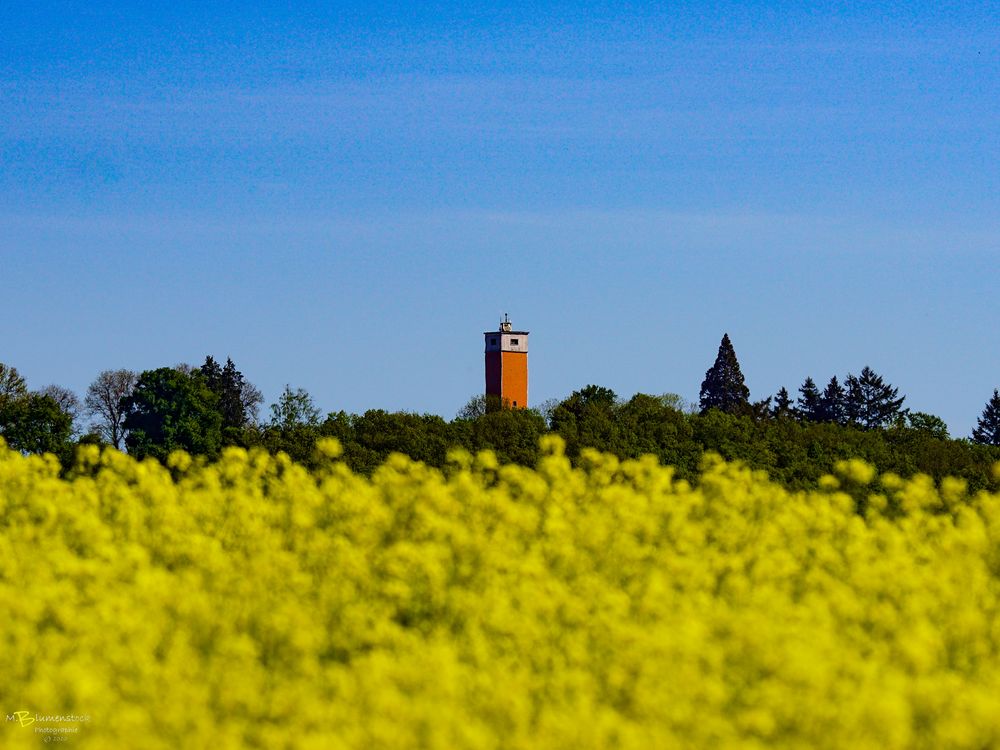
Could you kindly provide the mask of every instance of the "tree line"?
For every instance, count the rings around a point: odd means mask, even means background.
[[[700,410],[703,415],[712,408],[731,414],[744,414],[776,418],[795,418],[806,422],[838,424],[868,430],[904,425],[931,431],[944,438],[948,437],[947,425],[937,416],[902,408],[906,396],[899,396],[899,389],[889,384],[868,365],[863,368],[859,376],[848,374],[842,386],[835,374],[821,392],[811,376],[807,377],[798,390],[798,401],[793,401],[784,386],[774,396],[752,403],[730,338],[724,334],[715,362],[707,372],[700,391]],[[994,390],[994,399],[987,406],[971,438],[977,442],[996,445],[1000,443],[1000,429],[994,404],[1000,397]]]
[[[138,372],[123,369],[103,371],[89,386],[81,403],[71,391],[53,385],[31,392],[15,368],[0,363],[0,434],[11,448],[27,453],[53,452],[68,467],[79,443],[96,443],[163,461],[177,448],[211,460],[226,446],[257,447],[286,454],[307,465],[317,460],[313,447],[320,437],[337,437],[344,446],[344,459],[356,472],[371,473],[393,452],[404,453],[433,466],[446,466],[450,449],[495,450],[500,461],[533,466],[538,457],[539,437],[550,433],[562,436],[572,460],[579,460],[585,448],[596,448],[628,459],[649,453],[677,468],[680,478],[694,478],[704,452],[712,450],[731,460],[741,460],[791,487],[809,486],[843,458],[864,458],[884,470],[906,475],[921,471],[937,478],[952,475],[965,478],[973,489],[990,484],[992,463],[1000,459],[1000,394],[995,389],[970,439],[952,440],[942,419],[904,408],[905,397],[868,366],[841,381],[834,375],[822,390],[807,377],[794,401],[785,387],[764,400],[751,401],[731,340],[725,335],[701,386],[698,405],[688,405],[679,396],[638,394],[623,400],[609,388],[591,384],[537,409],[506,409],[497,401],[476,395],[449,421],[435,415],[370,410],[361,415],[342,412],[323,414],[306,390],[287,387],[262,418],[263,395],[228,358],[223,365],[209,355],[201,366],[180,365]]]

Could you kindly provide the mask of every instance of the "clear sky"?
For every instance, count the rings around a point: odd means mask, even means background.
[[[1000,251],[1000,14],[995,3],[682,3],[448,4],[230,3],[222,2],[76,3],[6,0],[0,8],[0,359],[17,367],[33,388],[58,383],[81,393],[102,368],[142,369],[229,356],[271,403],[285,383],[306,388],[325,411],[383,408],[452,415],[483,386],[483,334],[505,313],[531,334],[530,401],[536,404],[594,382],[621,394],[674,392],[694,401],[724,331],[730,333],[753,399],[871,366],[907,395],[906,406],[943,416],[955,436],[967,436],[1000,379],[998,273]]]

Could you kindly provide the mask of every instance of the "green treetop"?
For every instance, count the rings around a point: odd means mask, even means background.
[[[977,443],[1000,446],[1000,393],[994,388],[993,396],[985,407],[981,417],[977,421],[977,425],[972,434],[972,439]]]
[[[702,414],[714,409],[733,414],[745,412],[749,405],[749,390],[746,385],[733,347],[727,333],[723,335],[715,362],[707,372],[700,391],[700,410]]]

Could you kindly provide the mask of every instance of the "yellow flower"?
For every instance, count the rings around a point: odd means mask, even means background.
[[[560,439],[547,437],[537,469],[500,465],[495,453],[455,453],[443,473],[395,454],[368,479],[351,473],[332,438],[316,448],[327,459],[313,474],[284,456],[228,448],[214,465],[174,452],[165,467],[111,450],[82,449],[75,472],[63,478],[53,457],[24,456],[0,446],[0,628],[5,658],[0,704],[29,710],[37,728],[72,728],[74,747],[514,748],[785,747],[971,748],[995,746],[1000,725],[1000,495],[984,491],[970,497],[963,481],[882,476],[863,461],[844,461],[813,490],[790,492],[759,473],[710,455],[691,484],[651,457],[622,461],[590,450],[574,469]],[[35,748],[40,735],[12,720],[1,727],[0,747]],[[861,516],[854,497],[871,485]]]

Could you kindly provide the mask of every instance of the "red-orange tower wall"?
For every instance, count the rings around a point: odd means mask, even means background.
[[[490,351],[485,354],[486,384],[486,394],[499,396],[504,407],[526,408],[528,403],[528,385],[527,352],[503,351]]]

